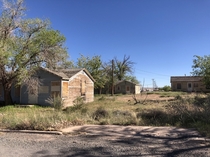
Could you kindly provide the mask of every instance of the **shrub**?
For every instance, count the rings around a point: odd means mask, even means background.
[[[83,97],[80,96],[78,97],[73,101],[73,105],[76,106],[82,106],[84,104],[84,100]]]
[[[161,87],[161,90],[168,92],[166,91],[171,91],[171,87],[166,85],[166,87],[165,85],[162,89]]]
[[[70,106],[65,109],[65,111],[69,113],[72,112],[76,111],[77,110],[81,110],[83,108],[84,102],[83,98],[81,97],[77,97],[73,102],[73,106]],[[84,113],[85,112],[88,110],[85,111],[85,108],[82,112]]]
[[[92,117],[94,117],[92,118],[98,121],[102,118],[107,118],[109,115],[108,111],[103,108],[104,107],[101,107],[97,108],[97,110],[93,113]]]
[[[113,118],[112,116],[111,122],[112,120],[112,124],[119,125],[138,125],[138,121],[136,117],[135,113],[132,113],[128,111],[126,111],[116,110],[112,112]]]
[[[46,100],[46,102],[47,102],[54,108],[58,110],[62,110],[62,109],[64,105],[64,103],[63,99],[59,96],[54,96],[53,98],[51,97]]]
[[[127,117],[131,116],[131,113],[129,111],[125,111],[115,110],[114,112],[113,110],[113,115],[116,116],[122,115],[125,116],[129,116]]]
[[[174,97],[176,98],[174,99],[179,100],[183,100],[181,96],[179,95],[178,95]]]
[[[168,124],[167,119],[167,114],[163,111],[156,109],[151,109],[149,110],[145,110],[141,112],[138,113],[137,116],[138,119],[141,119],[141,123],[145,125],[163,125]]]
[[[203,101],[198,102],[197,97],[194,102],[190,99],[188,99],[184,101],[179,101],[172,102],[166,106],[172,124],[179,124],[180,126],[189,127],[195,127],[195,124],[210,124],[210,120],[209,115],[210,111],[210,107],[208,98],[205,99],[207,100],[200,99]]]
[[[99,97],[101,98],[98,98],[99,101],[103,101],[107,99],[103,96]]]

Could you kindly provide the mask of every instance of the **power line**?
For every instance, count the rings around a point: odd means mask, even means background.
[[[170,77],[170,75],[168,75],[157,73],[147,71],[139,69],[134,69],[136,70],[144,72],[158,75],[163,76]]]

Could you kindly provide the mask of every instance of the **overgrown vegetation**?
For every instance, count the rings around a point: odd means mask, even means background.
[[[62,110],[63,106],[64,106],[64,102],[60,96],[53,96],[55,97],[51,97],[46,100],[46,102],[48,102],[51,106],[57,110]]]
[[[37,87],[42,83],[35,72],[40,67],[46,67],[50,69],[60,68],[64,66],[67,62],[68,54],[66,49],[64,45],[65,41],[65,37],[57,30],[53,30],[48,20],[26,18],[25,16],[26,10],[24,0],[3,0],[1,5],[0,18],[1,23],[0,26],[0,62],[0,78],[2,85],[4,93],[4,104],[9,105],[13,103],[11,93],[13,85],[18,88],[22,84],[27,85],[27,91],[36,94],[38,93]]]
[[[85,104],[84,105],[83,100],[80,96],[74,101],[74,105],[63,110],[55,110],[50,107],[40,107],[36,106],[27,108],[18,108],[15,106],[6,106],[0,108],[0,128],[19,129],[53,130],[57,130],[72,125],[96,124],[133,125],[160,126],[171,126],[197,128],[203,135],[210,136],[210,120],[209,116],[210,110],[210,95],[198,94],[186,94],[168,92],[169,97],[160,97],[158,98],[165,101],[159,101],[159,103],[151,100],[152,94],[148,96],[146,103],[133,105],[136,101],[132,100],[132,95],[122,95],[113,97],[105,95],[96,98],[96,99],[93,103]],[[156,93],[155,97],[159,97]],[[163,93],[159,93],[160,96]],[[172,99],[170,98],[174,95]]]

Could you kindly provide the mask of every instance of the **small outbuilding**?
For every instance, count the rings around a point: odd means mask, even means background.
[[[114,88],[115,94],[121,94],[119,93],[124,94],[140,94],[141,91],[140,86],[141,85],[125,80],[121,81],[120,81],[115,84],[115,90]]]

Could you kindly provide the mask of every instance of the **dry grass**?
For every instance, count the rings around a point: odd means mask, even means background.
[[[209,136],[210,128],[210,120],[208,116],[210,112],[210,97],[207,95],[166,92],[160,92],[156,93],[152,93],[139,95],[135,96],[141,102],[146,99],[145,103],[137,103],[136,105],[132,95],[125,95],[113,96],[113,97],[105,95],[95,97],[95,101],[91,103],[85,104],[81,101],[73,106],[61,111],[50,108],[37,107],[25,108],[18,108],[14,106],[9,106],[0,108],[0,128],[21,129],[52,130],[57,130],[71,125],[94,124],[105,124],[128,125],[167,126],[194,127],[201,131],[205,135]]]

